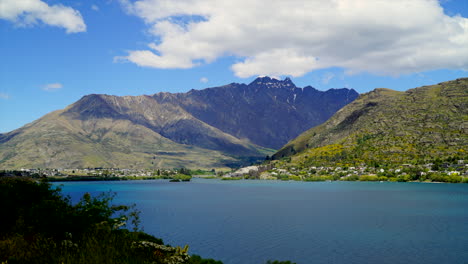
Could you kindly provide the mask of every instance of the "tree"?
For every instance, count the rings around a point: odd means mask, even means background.
[[[2,214],[0,229],[0,263],[115,263],[119,264],[136,263],[183,263],[206,264],[223,264],[212,260],[205,260],[195,256],[193,263],[187,252],[188,248],[176,248],[164,245],[162,240],[141,231],[138,226],[139,222],[139,212],[132,206],[112,204],[115,193],[106,193],[93,197],[87,192],[77,204],[73,205],[68,197],[62,196],[60,188],[53,188],[49,183],[22,177],[0,177],[0,209]],[[127,227],[133,227],[131,232]]]

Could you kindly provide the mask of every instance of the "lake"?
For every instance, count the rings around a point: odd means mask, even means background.
[[[247,180],[243,181],[225,181],[209,179],[195,179],[190,182],[171,183],[163,180],[102,182],[63,182],[63,191],[75,201],[85,192],[96,193],[112,190],[117,193],[116,203],[136,204],[141,213],[142,224],[144,231],[161,238],[168,244],[182,246],[186,244],[190,246],[189,253],[220,260],[227,264],[263,264],[268,260],[290,260],[299,264],[332,263],[468,263],[468,184],[349,182],[292,182]]]

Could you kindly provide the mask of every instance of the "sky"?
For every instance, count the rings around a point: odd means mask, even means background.
[[[160,92],[183,92],[234,83],[249,83],[257,77],[266,75],[278,78],[290,77],[298,87],[312,86],[320,90],[347,87],[362,93],[382,87],[403,91],[408,89],[468,76],[468,1],[463,0],[268,0],[11,0],[0,0],[0,133],[12,131],[52,111],[64,108],[88,94],[135,95],[152,94]]]

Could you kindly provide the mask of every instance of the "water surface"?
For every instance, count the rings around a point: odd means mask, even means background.
[[[221,260],[226,264],[264,264],[268,259],[291,260],[299,264],[332,263],[468,263],[468,184],[336,182],[228,181],[195,179],[191,182],[172,183],[162,180],[105,182],[73,182],[63,183],[64,192],[71,195],[75,201],[85,192],[97,193],[111,190],[117,193],[116,203],[136,204],[141,213],[142,224],[145,231],[163,239],[165,243],[182,246],[189,243],[191,253]]]

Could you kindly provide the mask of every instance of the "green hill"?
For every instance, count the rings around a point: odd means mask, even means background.
[[[463,78],[430,86],[425,86],[402,92],[379,88],[362,95],[357,99],[340,110],[326,122],[307,131],[288,143],[274,155],[273,159],[291,158],[292,163],[305,165],[346,163],[353,164],[403,164],[407,163],[420,164],[436,160],[457,159],[466,159],[468,142],[468,78]]]

